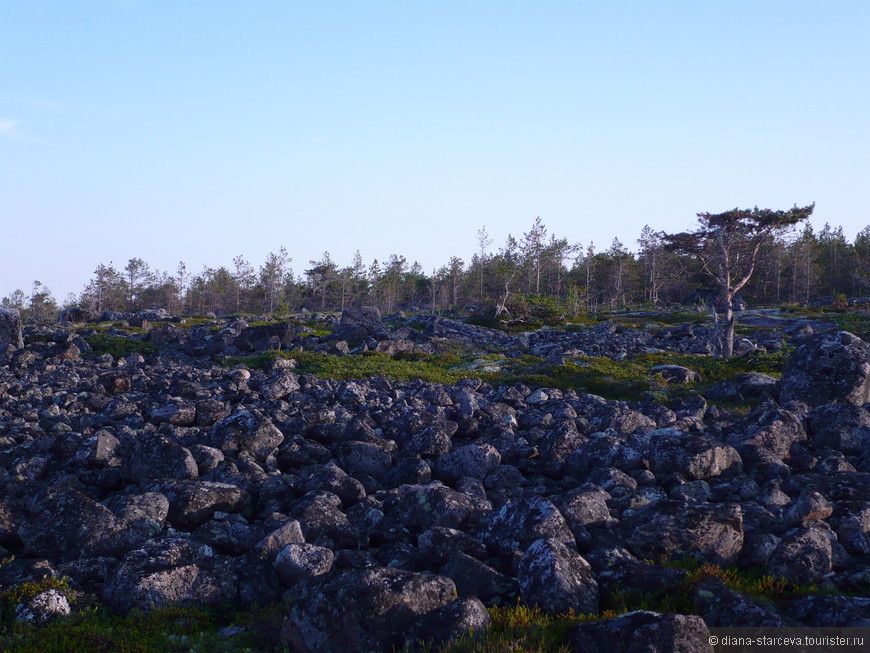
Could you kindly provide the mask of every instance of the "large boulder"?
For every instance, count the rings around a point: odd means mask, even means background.
[[[105,586],[102,598],[112,609],[121,614],[127,614],[131,609],[150,610],[176,604],[203,606],[231,602],[236,598],[237,583],[230,559],[223,556],[215,556],[207,546],[180,538],[148,541],[142,548],[131,551],[123,560]]]
[[[263,462],[284,440],[284,436],[271,420],[255,409],[239,411],[214,424],[210,432],[211,444],[226,454],[236,455],[241,452],[247,453],[257,461]]]
[[[333,335],[336,339],[358,341],[369,337],[382,338],[386,337],[388,330],[381,318],[380,313],[376,307],[364,306],[359,308],[348,308],[343,311],[339,323],[333,330]]]
[[[551,614],[563,614],[571,610],[580,614],[597,614],[599,610],[599,592],[597,583],[590,565],[577,552],[558,540],[550,539],[540,539],[533,543],[528,549],[519,564],[518,579],[523,599],[527,605],[537,605],[544,611]]]
[[[849,332],[840,331],[816,336],[798,347],[786,362],[780,384],[780,401],[784,404],[793,400],[801,401],[813,407],[828,403],[848,403],[860,405],[870,401],[870,345]]]
[[[32,514],[23,519],[17,532],[29,553],[44,556],[56,561],[67,561],[83,556],[117,553],[123,544],[118,535],[120,525],[110,510],[77,489],[48,488],[33,500],[31,507]]]
[[[580,653],[629,653],[642,651],[648,653],[713,653],[713,648],[710,643],[710,634],[702,618],[694,615],[664,614],[645,611],[634,611],[612,619],[577,625],[570,643],[570,651]]]
[[[718,476],[727,471],[740,472],[742,465],[742,460],[735,449],[718,441],[710,436],[684,432],[677,429],[670,428],[656,431],[650,434],[650,450],[649,459],[651,471],[657,474],[680,473],[690,480],[705,479]]]
[[[0,346],[5,345],[12,345],[15,350],[24,346],[20,316],[17,309],[0,308]]]
[[[637,557],[658,562],[664,562],[681,555],[692,554],[700,559],[718,564],[729,564],[735,561],[743,546],[743,519],[740,505],[733,503],[695,505],[673,500],[666,500],[646,505],[636,510],[626,511],[623,515],[622,527],[627,546]]]
[[[458,596],[453,581],[442,576],[416,573],[385,567],[370,567],[363,569],[343,570],[301,582],[290,591],[292,606],[282,629],[282,644],[294,651],[304,652],[325,651],[390,651],[392,646],[399,650],[405,643],[405,634],[427,615],[454,602]]]

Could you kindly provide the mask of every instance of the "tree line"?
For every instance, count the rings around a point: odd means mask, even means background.
[[[428,272],[399,254],[366,265],[358,251],[348,266],[339,265],[327,251],[296,274],[286,248],[270,253],[258,267],[239,254],[229,264],[192,273],[182,261],[173,272],[156,270],[140,258],[131,258],[123,267],[101,262],[82,291],[59,304],[45,285],[36,280],[29,295],[19,289],[0,299],[0,306],[19,309],[27,319],[52,320],[63,307],[79,306],[97,315],[105,311],[135,311],[147,308],[164,308],[174,314],[284,313],[295,310],[340,310],[351,306],[376,305],[385,313],[408,307],[435,312],[453,307],[469,307],[511,315],[527,303],[546,302],[570,318],[584,313],[707,302],[721,292],[704,271],[704,261],[687,249],[673,246],[675,236],[643,227],[634,253],[616,237],[605,250],[551,234],[542,220],[536,217],[528,231],[518,236],[509,235],[501,247],[496,248],[485,226],[478,230],[473,254],[468,262],[454,254],[442,266]],[[826,224],[818,233],[807,223],[768,233],[758,243],[753,273],[739,293],[751,305],[809,304],[823,300],[844,301],[846,297],[870,296],[870,225],[849,241],[841,229]]]

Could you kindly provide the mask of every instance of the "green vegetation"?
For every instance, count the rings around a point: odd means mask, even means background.
[[[311,373],[319,376],[342,380],[353,379],[362,379],[374,376],[379,376],[399,380],[407,380],[420,379],[424,381],[451,384],[459,380],[464,375],[456,367],[460,361],[456,356],[449,354],[438,356],[415,353],[393,357],[387,354],[374,352],[366,352],[360,355],[346,356],[336,356],[322,353],[299,351],[272,351],[247,357],[232,357],[225,360],[225,364],[229,366],[243,365],[255,369],[264,367],[271,359],[280,358],[297,360],[297,373]]]
[[[467,636],[441,649],[422,647],[425,653],[504,653],[567,653],[568,649],[567,645],[572,629],[579,624],[613,617],[617,614],[609,611],[598,615],[578,615],[572,612],[554,616],[546,614],[536,606],[531,608],[518,602],[517,606],[507,607],[494,606],[488,609],[491,620],[490,626],[486,633],[479,637]]]
[[[274,606],[249,612],[237,612],[224,608],[207,609],[188,607],[174,607],[158,609],[148,613],[135,611],[124,617],[115,616],[105,608],[89,608],[67,618],[62,618],[42,627],[9,622],[0,633],[0,650],[10,653],[67,653],[71,651],[87,651],[111,653],[182,652],[278,651],[279,632],[286,606],[279,604]],[[233,636],[221,635],[218,631],[226,626],[235,626],[238,633]]]
[[[143,354],[151,354],[161,349],[160,345],[153,343],[117,335],[96,332],[85,337],[85,339],[92,349],[92,353],[95,355],[111,354],[114,358],[121,358],[135,352]]]
[[[821,593],[816,585],[797,585],[786,580],[765,574],[762,569],[741,569],[732,566],[724,568],[708,562],[702,562],[692,556],[687,556],[665,565],[677,569],[685,570],[688,575],[677,587],[668,587],[649,592],[642,592],[629,588],[611,593],[605,602],[605,607],[610,610],[619,613],[635,610],[649,610],[666,613],[697,614],[697,610],[692,599],[692,594],[698,584],[714,577],[726,586],[755,600],[770,602],[781,605],[797,597]]]
[[[14,617],[14,609],[19,603],[40,593],[52,589],[60,591],[69,596],[71,588],[66,578],[56,578],[51,576],[32,581],[19,584],[5,590],[0,595],[0,625],[11,621]],[[4,564],[13,559],[9,558],[3,560]]]
[[[555,387],[597,394],[612,399],[632,400],[641,398],[651,393],[665,396],[683,393],[693,389],[702,391],[718,381],[733,378],[742,373],[752,371],[764,373],[776,377],[780,376],[787,353],[764,354],[751,358],[738,357],[727,359],[715,359],[708,356],[663,352],[643,355],[618,361],[605,357],[580,357],[571,362],[557,366],[547,365],[540,359],[528,356],[517,362],[508,374],[501,376],[501,383],[521,382],[534,386]],[[697,372],[702,378],[701,383],[682,385],[669,385],[658,375],[651,375],[648,370],[658,364],[671,364],[684,366]]]

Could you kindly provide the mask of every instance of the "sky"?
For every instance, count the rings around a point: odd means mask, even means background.
[[[367,264],[399,253],[430,272],[456,254],[468,263],[477,248],[477,230],[485,225],[496,252],[510,234],[521,238],[539,215],[550,234],[602,251],[617,237],[631,250],[645,225],[672,233],[694,228],[697,213],[758,207],[780,209],[817,203],[811,224],[841,226],[849,241],[870,222],[870,4],[864,0],[830,2],[795,0],[452,1],[348,1],[0,0],[0,297],[40,279],[59,301],[81,291],[101,262],[121,268],[134,256],[170,272],[183,260],[189,271],[230,265],[239,254],[256,266],[284,245],[299,275],[326,252],[343,267],[358,249]]]

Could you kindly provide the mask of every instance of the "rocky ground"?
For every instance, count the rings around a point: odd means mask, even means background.
[[[4,619],[43,624],[97,601],[119,614],[171,605],[272,605],[289,598],[279,640],[293,651],[380,651],[428,640],[438,646],[489,627],[492,606],[537,605],[547,614],[578,613],[603,617],[573,626],[564,643],[572,650],[626,650],[639,638],[662,650],[708,651],[707,628],[721,626],[870,625],[870,345],[853,335],[802,320],[767,325],[741,349],[794,347],[779,379],[750,373],[664,403],[609,400],[577,391],[466,379],[450,384],[370,378],[340,381],[296,372],[293,361],[273,356],[262,370],[221,365],[225,357],[300,347],[342,356],[439,352],[451,341],[489,354],[532,355],[558,364],[593,354],[622,360],[650,350],[704,353],[709,339],[705,328],[688,324],[629,329],[609,323],[576,332],[545,330],[516,335],[431,315],[388,323],[366,308],[331,319],[331,333],[312,335],[291,322],[253,325],[239,319],[192,327],[161,313],[121,317],[131,329],[112,332],[144,346],[125,357],[91,351],[92,324],[21,328],[13,312],[0,311],[0,584]],[[776,602],[729,580],[741,571],[780,578]],[[691,383],[693,370],[669,365],[657,371],[674,383]],[[678,614],[649,602],[682,592]],[[749,413],[715,407],[723,402],[751,402]]]

